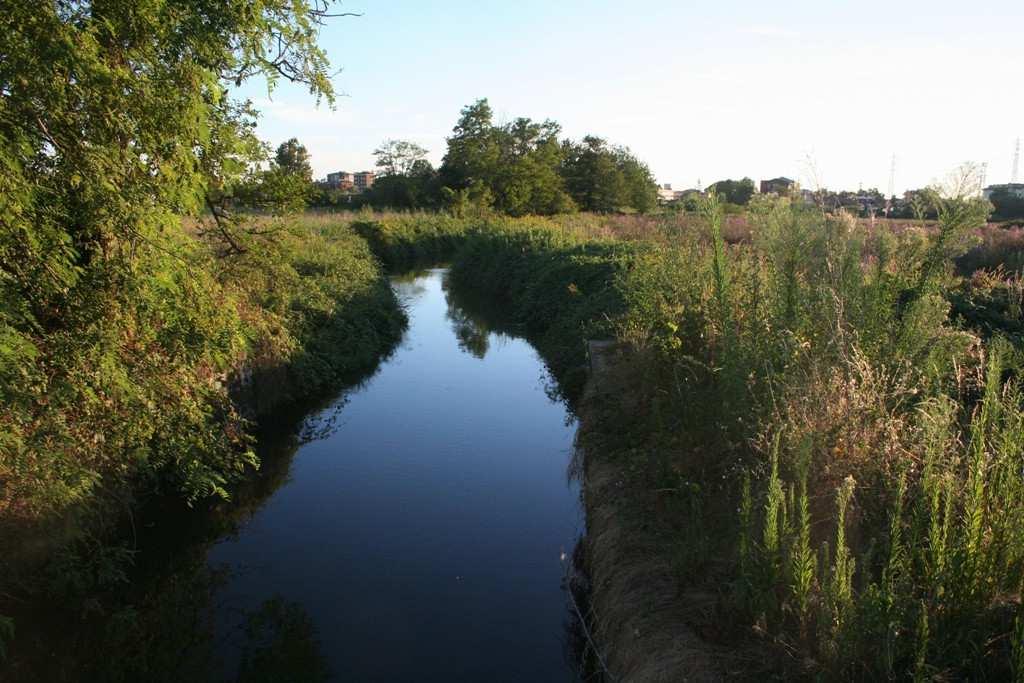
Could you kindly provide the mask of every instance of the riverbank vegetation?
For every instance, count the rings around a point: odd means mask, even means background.
[[[12,3],[0,19],[6,39],[0,64],[0,400],[5,408],[0,418],[0,596],[5,602],[43,591],[80,597],[102,583],[123,581],[132,551],[108,542],[108,534],[146,498],[165,494],[191,503],[230,496],[231,486],[259,464],[253,452],[252,421],[284,401],[319,392],[373,363],[397,341],[405,319],[368,245],[345,226],[311,226],[282,217],[300,201],[308,177],[285,148],[271,164],[267,148],[254,137],[251,107],[231,101],[225,86],[258,75],[306,83],[317,97],[333,100],[324,54],[315,44],[318,28],[330,13],[326,3],[264,2],[256,12],[245,2],[186,8],[164,3]],[[233,213],[225,198],[238,188],[256,188],[272,216],[255,219]],[[76,591],[57,591],[36,568],[48,560],[57,562],[56,583]],[[6,642],[18,625],[0,616],[0,640]]]
[[[464,108],[438,171],[384,149],[392,171],[378,190],[399,206],[445,209],[446,213],[292,219],[286,214],[304,205],[312,176],[301,144],[284,143],[275,157],[255,138],[252,107],[231,100],[227,87],[257,75],[306,84],[316,98],[333,99],[325,53],[315,45],[319,27],[331,14],[328,2],[226,2],[188,8],[168,3],[37,3],[14,0],[0,18],[6,45],[0,50],[0,528],[4,597],[33,593],[40,577],[26,570],[57,553],[52,595],[86,594],[97,586],[124,581],[131,550],[102,540],[144,498],[164,493],[191,502],[230,495],[232,485],[256,466],[250,420],[291,399],[331,388],[387,351],[399,336],[404,319],[382,270],[452,259],[452,278],[497,299],[545,355],[571,399],[586,380],[586,340],[611,336],[632,350],[630,381],[583,446],[620,464],[636,496],[633,513],[659,534],[681,588],[699,587],[716,598],[695,627],[721,643],[765,653],[746,673],[830,678],[1024,678],[1024,629],[1020,601],[1024,570],[1024,418],[1019,377],[1023,328],[1019,233],[986,233],[990,245],[971,246],[992,208],[965,185],[919,195],[930,218],[890,230],[784,198],[753,196],[740,186],[746,215],[727,217],[719,196],[694,198],[696,213],[677,218],[582,214],[650,211],[656,190],[647,168],[628,152],[595,137],[564,142],[557,124],[523,119],[496,126],[486,99]],[[0,614],[0,658],[18,624]],[[241,204],[261,209],[259,219],[235,211]]]
[[[607,406],[607,423],[588,438],[589,457],[614,457],[641,494],[632,511],[659,530],[683,592],[699,589],[718,596],[715,609],[697,629],[724,643],[774,654],[748,672],[844,678],[963,676],[1003,678],[1020,671],[1019,588],[1024,577],[1022,408],[1018,384],[1021,312],[1017,279],[998,270],[958,276],[953,260],[968,251],[989,207],[967,195],[931,193],[937,223],[893,233],[785,200],[756,201],[749,219],[749,238],[730,245],[723,237],[724,215],[714,197],[702,206],[702,220],[691,230],[624,239],[604,236],[594,225],[562,219],[467,220],[451,276],[505,302],[511,315],[538,343],[571,395],[583,375],[585,339],[612,335],[636,351],[626,400]],[[450,219],[398,218],[369,223],[362,229],[403,254],[415,250],[417,235],[458,234]]]

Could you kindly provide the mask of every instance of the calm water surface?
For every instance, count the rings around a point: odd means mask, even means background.
[[[563,404],[550,399],[545,390],[550,381],[540,358],[525,340],[492,332],[450,299],[443,269],[393,281],[411,321],[402,344],[368,382],[310,420],[310,427],[325,434],[300,446],[291,462],[288,478],[231,536],[212,545],[206,564],[230,570],[216,600],[215,621],[227,667],[237,666],[242,636],[241,619],[274,598],[292,606],[312,629],[332,681],[577,681],[565,644],[568,615],[562,583],[561,552],[569,554],[582,528],[578,489],[566,476],[575,428]]]

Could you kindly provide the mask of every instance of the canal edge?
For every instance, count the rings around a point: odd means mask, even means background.
[[[590,340],[586,342],[589,365],[588,377],[577,407],[576,459],[582,484],[586,529],[582,557],[590,588],[586,618],[604,680],[619,683],[663,683],[683,681],[717,681],[727,677],[722,665],[723,652],[700,637],[690,624],[689,614],[706,608],[709,596],[682,595],[672,572],[671,557],[650,529],[639,523],[629,511],[640,503],[640,494],[625,475],[624,465],[601,451],[602,436],[613,426],[603,419],[609,407],[629,401],[630,350],[625,344],[604,340]]]

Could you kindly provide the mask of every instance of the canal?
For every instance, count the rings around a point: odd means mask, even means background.
[[[567,632],[569,613],[562,583],[564,554],[569,555],[582,528],[578,486],[566,476],[576,428],[564,404],[554,398],[545,364],[526,340],[490,329],[487,315],[463,308],[446,286],[446,270],[437,269],[394,279],[393,286],[407,311],[410,325],[400,346],[365,383],[305,420],[306,441],[297,447],[278,487],[208,550],[205,564],[223,578],[212,602],[215,640],[224,678],[232,679],[239,665],[253,670],[266,655],[253,646],[253,614],[259,628],[275,622],[286,640],[271,647],[298,649],[316,676],[341,681],[576,681]]]

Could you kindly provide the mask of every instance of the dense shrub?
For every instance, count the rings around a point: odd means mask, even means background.
[[[0,512],[5,532],[30,532],[30,522],[61,516],[74,506],[101,506],[149,492],[177,493],[191,501],[214,495],[228,497],[230,484],[257,463],[242,413],[259,416],[286,401],[325,390],[360,369],[371,365],[396,342],[405,320],[367,244],[345,226],[311,226],[300,223],[277,232],[274,239],[231,258],[219,257],[210,245],[181,233],[168,233],[160,243],[140,248],[134,259],[135,277],[123,282],[125,296],[115,299],[80,296],[70,305],[59,329],[26,336],[32,345],[0,386],[6,408],[0,430],[5,455],[0,461]]]

